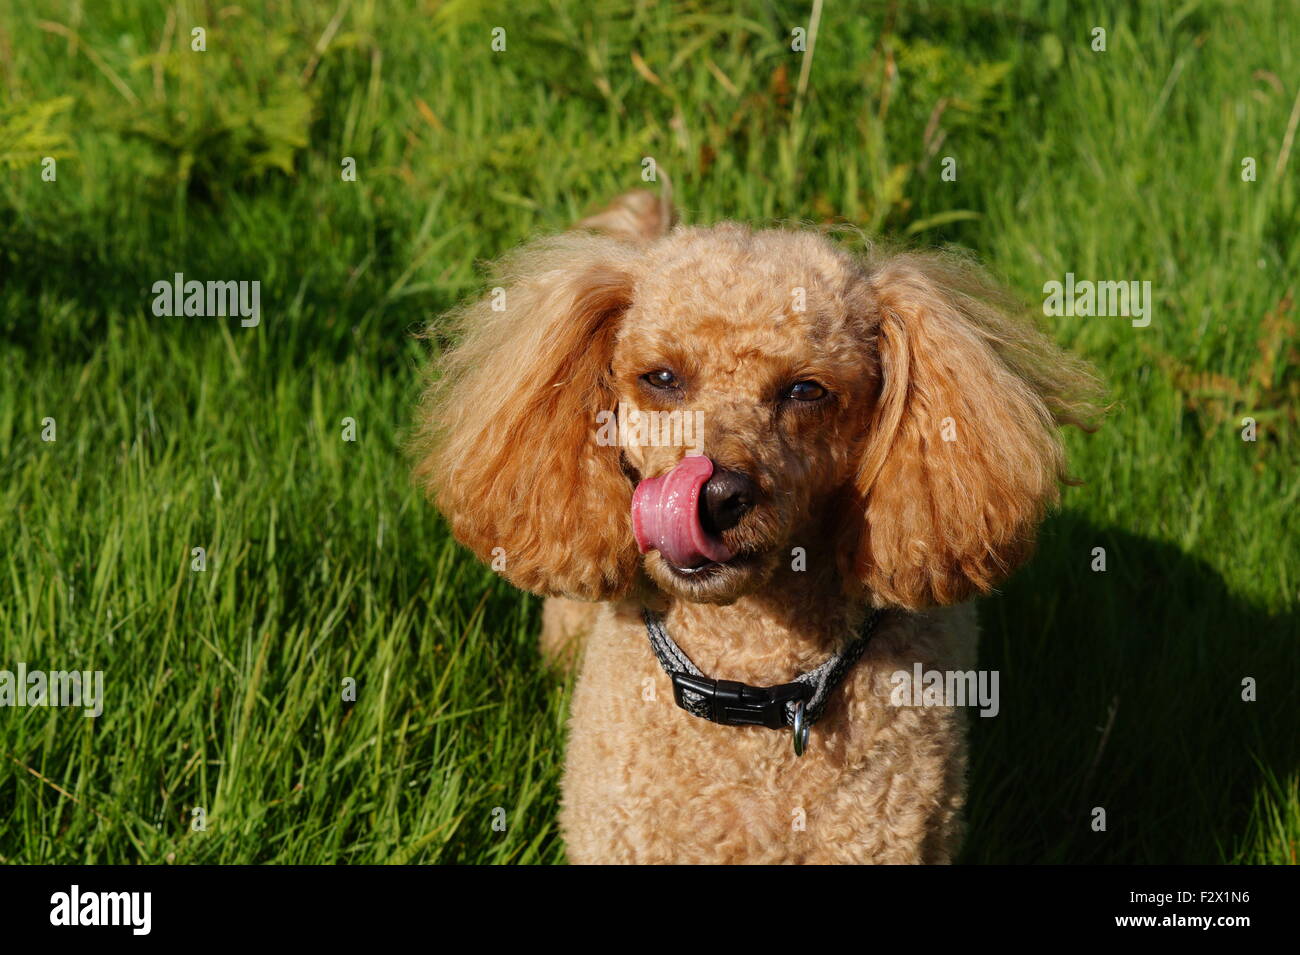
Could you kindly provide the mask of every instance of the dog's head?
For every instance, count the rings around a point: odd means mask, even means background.
[[[955,602],[994,586],[1026,558],[1045,508],[1054,501],[1065,468],[1056,423],[1085,423],[1095,412],[1096,383],[1089,371],[1021,320],[977,269],[952,257],[908,254],[858,260],[816,233],[721,227],[684,228],[652,240],[570,233],[536,243],[509,259],[496,292],[459,312],[462,343],[445,355],[425,405],[420,473],[460,540],[521,587],[538,592],[608,600],[626,593],[642,570],[661,590],[685,600],[726,602],[762,587],[777,571],[831,561],[844,586],[882,605],[912,608]]]

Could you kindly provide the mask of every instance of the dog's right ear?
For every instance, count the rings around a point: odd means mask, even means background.
[[[611,599],[628,590],[639,559],[630,526],[631,486],[620,466],[619,447],[597,442],[599,411],[615,412],[617,397],[608,377],[615,331],[630,301],[635,247],[615,238],[571,232],[531,244],[507,259],[495,288],[484,298],[453,313],[461,342],[435,362],[435,379],[426,392],[416,446],[421,458],[415,474],[450,522],[455,537],[519,587],[541,594],[560,594],[587,599]]]

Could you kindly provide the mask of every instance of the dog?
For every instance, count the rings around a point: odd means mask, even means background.
[[[977,621],[971,598],[989,592],[1030,556],[1038,526],[1068,480],[1058,425],[1096,426],[1102,387],[1089,365],[1053,344],[973,262],[950,253],[871,250],[855,256],[816,230],[678,226],[669,202],[635,191],[571,231],[533,242],[503,261],[494,290],[435,326],[458,342],[436,358],[419,416],[416,476],[463,544],[522,589],[544,596],[542,646],[547,658],[577,664],[559,820],[571,863],[947,863],[958,853],[963,833],[966,712],[955,705],[898,705],[899,673],[970,671],[976,664]],[[617,417],[701,422],[694,448],[663,439],[664,430],[607,426]]]

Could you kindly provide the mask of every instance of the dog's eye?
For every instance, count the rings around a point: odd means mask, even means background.
[[[786,394],[787,398],[799,401],[810,402],[819,400],[827,396],[828,390],[815,381],[806,380],[797,382],[790,387]]]
[[[665,369],[660,369],[641,375],[642,379],[652,386],[661,389],[676,389],[680,387],[677,377],[672,372]]]

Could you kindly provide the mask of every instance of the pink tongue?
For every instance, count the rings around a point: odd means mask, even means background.
[[[708,534],[699,521],[699,500],[702,488],[714,471],[711,460],[702,454],[683,458],[674,469],[662,477],[643,480],[637,485],[632,502],[632,523],[638,547],[642,554],[656,548],[665,560],[678,567],[690,569],[710,561],[727,561],[734,555],[716,535]]]

